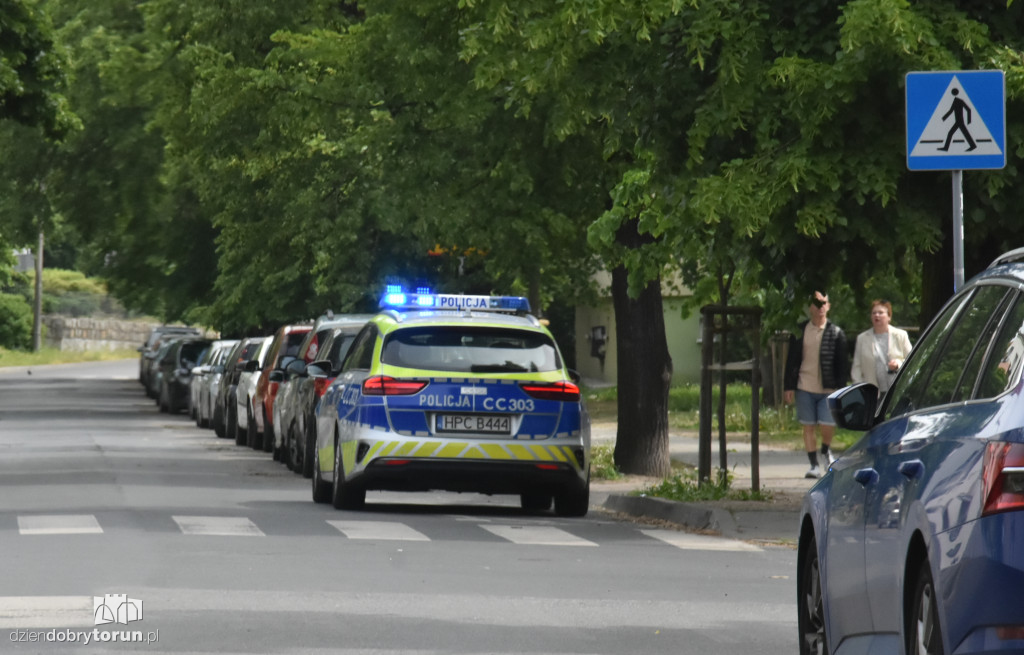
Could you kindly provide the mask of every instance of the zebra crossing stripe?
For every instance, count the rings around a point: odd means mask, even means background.
[[[418,531],[402,523],[398,523],[382,521],[355,521],[330,520],[326,522],[350,539],[371,540],[430,541],[430,538]]]
[[[18,517],[19,533],[23,535],[88,534],[98,534],[103,532],[94,515],[27,515]]]
[[[530,545],[573,546],[588,546],[593,547],[599,545],[591,541],[578,537],[558,528],[547,526],[491,525],[481,525],[480,527],[502,538],[517,544]]]
[[[762,548],[758,546],[741,541],[705,535],[695,534],[670,530],[643,529],[639,530],[644,534],[681,549],[688,550],[723,551],[750,552],[762,552]]]
[[[243,517],[186,516],[172,516],[173,520],[177,523],[182,533],[191,535],[214,536],[264,536],[263,532],[247,518]]]

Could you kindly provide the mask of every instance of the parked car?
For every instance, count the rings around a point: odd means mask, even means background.
[[[920,338],[881,401],[874,385],[863,383],[835,391],[828,401],[839,427],[867,431],[806,494],[801,514],[797,571],[799,643],[801,653],[1024,653],[1024,608],[1020,590],[1024,574],[1024,394],[1024,248],[1006,254],[966,284],[947,303]]]
[[[276,433],[281,435],[281,458],[291,470],[302,473],[309,478],[312,473],[312,459],[304,457],[315,440],[314,417],[315,405],[340,368],[341,363],[358,331],[371,319],[372,315],[334,315],[320,319],[303,344],[296,359],[288,364],[283,371],[270,373],[282,377],[281,387],[274,405]]]
[[[140,354],[139,381],[148,391],[150,375],[152,371],[157,349],[159,348],[161,341],[165,336],[201,336],[201,331],[197,328],[178,325],[162,325],[152,328],[146,342],[137,349]]]
[[[151,355],[147,355],[147,367],[145,390],[146,395],[154,400],[157,406],[161,405],[159,395],[162,383],[163,373],[160,364],[161,361],[173,344],[180,339],[186,337],[170,335],[165,335],[157,344]]]
[[[281,377],[270,374],[286,365],[295,358],[303,341],[312,328],[311,323],[286,325],[279,328],[271,340],[271,344],[265,360],[262,365],[265,370],[262,375],[258,376],[252,402],[254,420],[248,424],[249,434],[248,441],[252,447],[275,453],[275,459],[280,459],[280,443],[274,432],[273,409],[280,383]]]
[[[159,361],[160,379],[158,398],[160,412],[176,413],[188,406],[192,371],[197,362],[213,342],[207,338],[186,337],[172,341]]]
[[[526,511],[546,511],[553,503],[557,515],[584,516],[589,507],[590,422],[579,386],[573,381],[551,333],[531,314],[526,298],[388,292],[382,301],[383,310],[361,329],[344,361],[341,372],[322,397],[317,412],[317,432],[312,481],[314,502],[330,502],[338,509],[358,509],[364,505],[367,490],[440,490],[517,495]]]
[[[255,402],[256,389],[263,372],[263,367],[272,344],[272,338],[264,337],[255,353],[243,366],[237,381],[233,414],[235,426],[235,442],[240,445],[247,445],[253,449],[262,449],[262,442],[256,443],[257,433],[254,415],[256,407]],[[252,424],[253,430],[248,429]]]
[[[236,395],[237,384],[247,362],[257,354],[266,337],[249,337],[241,340],[228,354],[225,359],[217,393],[214,397],[213,418],[213,427],[218,437],[235,439],[239,443],[237,436]]]
[[[216,391],[215,386],[219,384],[220,377],[223,372],[223,361],[233,347],[237,344],[239,340],[216,340],[206,352],[203,358],[192,371],[190,402],[190,412],[191,416],[199,427],[209,427],[213,412],[213,395]]]

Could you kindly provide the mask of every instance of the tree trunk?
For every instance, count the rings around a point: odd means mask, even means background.
[[[42,285],[43,265],[44,243],[44,231],[40,228],[38,235],[38,245],[36,253],[35,262],[34,307],[33,340],[33,352],[40,352],[42,345]]]
[[[627,272],[622,266],[612,270],[612,292],[616,324],[618,413],[618,423],[614,459],[622,473],[664,477],[670,473],[667,407],[672,368],[666,337],[660,285],[660,280],[654,280],[645,287],[637,299],[629,298]]]

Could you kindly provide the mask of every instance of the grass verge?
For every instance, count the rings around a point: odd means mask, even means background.
[[[44,348],[37,352],[10,350],[0,347],[0,367],[31,366],[54,364],[107,361],[130,358],[138,358],[138,352],[130,349],[107,351],[85,351],[81,352],[69,351],[63,351],[52,348]]]

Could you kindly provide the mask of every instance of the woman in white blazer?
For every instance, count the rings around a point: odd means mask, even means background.
[[[887,391],[896,372],[909,354],[912,348],[907,331],[891,326],[892,306],[888,301],[874,300],[871,307],[872,328],[859,334],[856,340],[851,376],[854,382],[866,382],[874,384],[878,387],[880,396]]]

